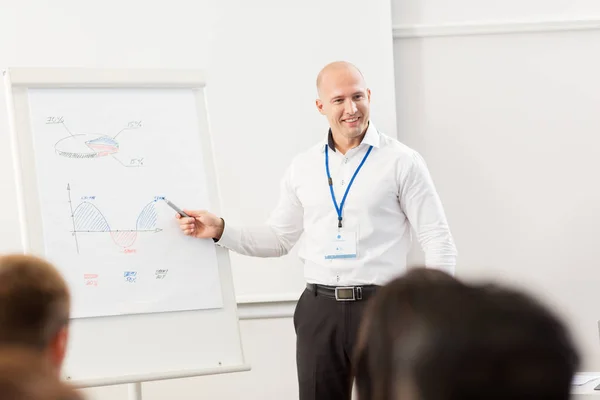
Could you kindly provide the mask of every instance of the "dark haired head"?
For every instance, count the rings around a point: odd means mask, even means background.
[[[355,356],[355,376],[359,400],[412,400],[533,399],[568,400],[571,380],[579,361],[576,350],[564,326],[550,311],[530,297],[520,292],[494,285],[478,286],[466,285],[439,271],[420,269],[410,272],[384,286],[372,300],[365,314]]]

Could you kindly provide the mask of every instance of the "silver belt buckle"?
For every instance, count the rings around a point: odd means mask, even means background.
[[[335,297],[336,301],[356,301],[355,287],[336,287],[335,290]]]

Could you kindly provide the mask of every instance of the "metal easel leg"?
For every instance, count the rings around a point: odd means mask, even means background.
[[[128,384],[128,400],[142,400],[142,396],[141,383],[139,382],[135,382],[137,383],[132,383]]]

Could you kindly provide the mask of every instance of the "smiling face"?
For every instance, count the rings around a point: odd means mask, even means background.
[[[356,139],[362,136],[368,128],[370,107],[370,92],[361,73],[352,64],[340,62],[328,65],[321,72],[318,79],[318,86],[319,98],[315,101],[319,112],[327,117],[334,138]]]

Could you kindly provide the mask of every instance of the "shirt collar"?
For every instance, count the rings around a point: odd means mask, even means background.
[[[380,137],[379,133],[373,123],[370,120],[368,127],[364,137],[360,145],[364,144],[378,148],[380,147]],[[331,129],[331,127],[328,131],[327,138],[326,142],[331,150],[335,152],[336,151]],[[321,149],[322,153],[324,150],[324,146],[322,146]]]

